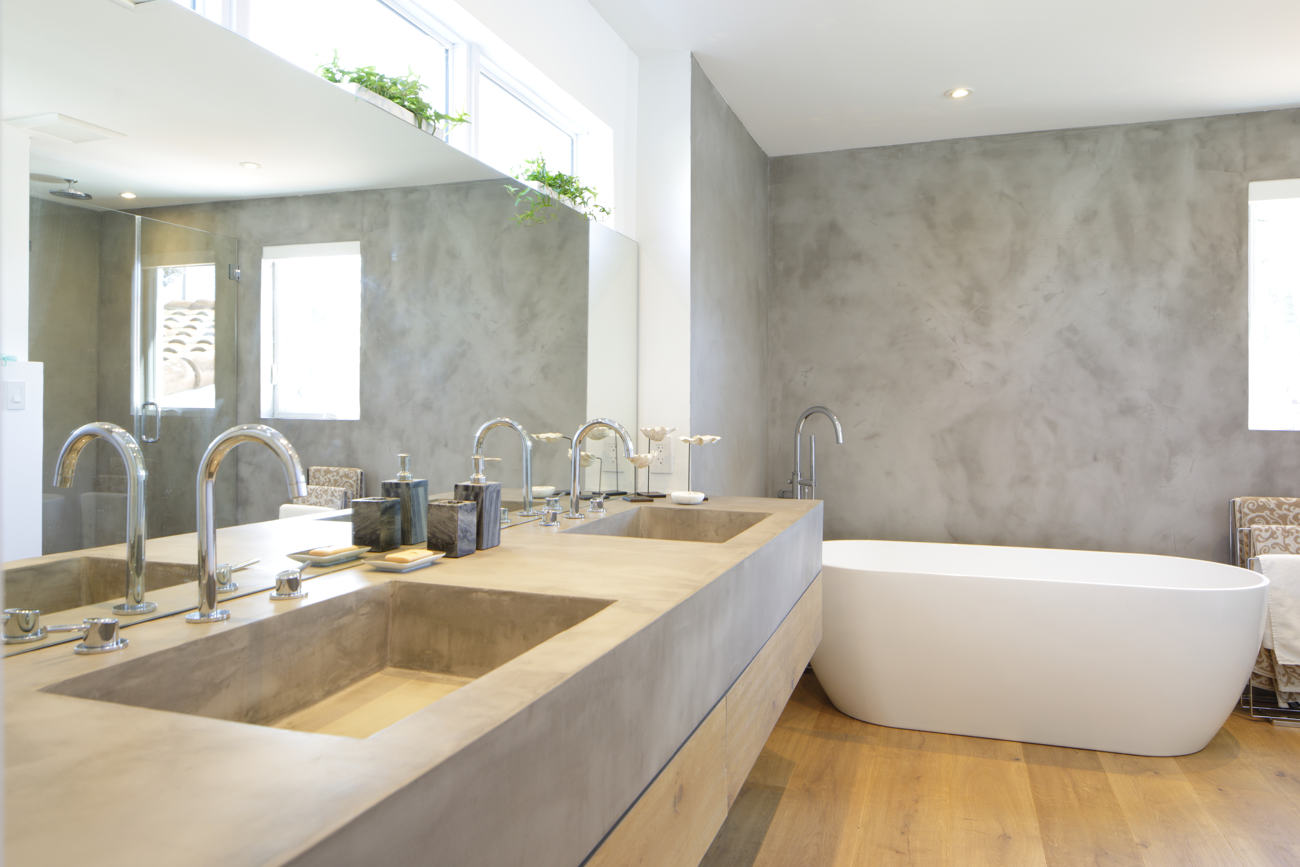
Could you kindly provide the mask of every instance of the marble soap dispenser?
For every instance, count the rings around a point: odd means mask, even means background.
[[[481,550],[499,546],[501,527],[499,517],[501,502],[501,483],[487,481],[484,470],[485,458],[481,455],[473,455],[474,471],[469,481],[456,484],[454,488],[455,500],[472,501],[477,504],[477,549]]]
[[[395,479],[386,480],[381,483],[382,492],[385,497],[398,498],[401,502],[401,545],[423,544],[427,537],[428,483],[427,479],[414,479],[409,468],[410,459],[408,454],[398,454],[399,470]]]

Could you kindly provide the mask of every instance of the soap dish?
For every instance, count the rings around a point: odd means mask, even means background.
[[[385,560],[381,558],[375,559],[367,559],[367,563],[378,571],[402,573],[411,571],[428,566],[445,556],[445,552],[430,552],[428,556],[406,563],[401,563]]]
[[[329,566],[349,561],[358,558],[362,552],[369,549],[364,546],[355,546],[341,552],[327,556],[313,555],[309,553],[314,548],[288,554],[288,558],[313,566]]]

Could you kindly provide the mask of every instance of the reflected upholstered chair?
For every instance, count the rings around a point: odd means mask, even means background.
[[[1246,568],[1249,558],[1259,553],[1252,551],[1248,533],[1251,527],[1257,525],[1288,526],[1300,526],[1300,498],[1284,497],[1241,497],[1231,500],[1230,519],[1230,534],[1231,562],[1240,567]]]
[[[352,467],[310,466],[308,472],[308,485],[342,488],[348,490],[348,503],[338,508],[346,508],[351,499],[365,497],[364,474],[363,469]]]
[[[1249,567],[1251,558],[1269,554],[1300,555],[1300,498],[1256,498],[1233,499],[1233,535],[1237,565]],[[1261,645],[1250,679],[1250,686],[1270,690],[1276,694],[1278,707],[1285,707],[1294,702],[1300,702],[1300,666],[1279,664],[1272,649]],[[1279,523],[1262,523],[1271,519]]]

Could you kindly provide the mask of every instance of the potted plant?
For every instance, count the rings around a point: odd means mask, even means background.
[[[611,211],[597,203],[597,192],[594,188],[583,185],[577,176],[557,171],[549,171],[543,155],[527,161],[518,179],[531,185],[522,187],[507,185],[507,189],[515,196],[517,206],[526,208],[514,216],[518,223],[541,223],[552,219],[557,213],[553,209],[558,202],[563,202],[593,220],[600,215],[608,215]]]
[[[417,75],[411,72],[404,76],[389,76],[379,72],[372,66],[363,66],[350,69],[341,66],[336,51],[332,60],[318,68],[319,74],[327,80],[346,87],[351,86],[354,94],[440,138],[445,138],[451,128],[470,121],[467,112],[452,115],[437,111],[421,95],[422,85]]]

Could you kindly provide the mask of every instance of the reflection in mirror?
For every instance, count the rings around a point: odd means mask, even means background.
[[[53,113],[121,133],[85,147],[30,128],[32,173],[74,178],[97,198],[88,206],[49,198],[50,182],[34,182],[31,201],[30,358],[45,365],[44,423],[28,445],[46,480],[43,552],[64,551],[61,581],[87,585],[124,558],[121,472],[98,445],[89,446],[71,490],[49,489],[53,457],[66,434],[87,420],[113,421],[140,438],[148,469],[149,552],[160,616],[193,606],[194,478],[200,456],[215,434],[237,423],[263,421],[286,433],[308,466],[362,469],[366,496],[395,474],[397,453],[411,454],[413,471],[437,493],[468,477],[474,430],[489,417],[508,415],[532,432],[573,432],[585,419],[604,414],[636,428],[636,245],[566,208],[546,224],[519,225],[504,175],[169,2],[127,9],[99,0],[6,0],[3,83],[6,108],[29,119]],[[261,369],[278,324],[298,326],[285,363],[330,355],[356,344],[357,418],[333,408],[305,417],[265,401],[278,368]],[[269,297],[263,266],[306,244],[352,245],[359,253],[360,292],[353,312],[335,320],[316,319],[317,311],[341,306],[322,289]],[[270,456],[249,450],[217,482],[218,526],[276,521],[284,496],[256,478],[279,472]],[[221,550],[263,560],[241,584],[241,592],[268,588],[288,552],[347,537],[348,522],[310,517],[261,526],[288,527]],[[569,462],[564,440],[534,447],[533,484],[566,488]],[[489,474],[510,492],[521,475],[518,446],[505,437],[487,445],[501,459]],[[628,463],[606,459],[586,477],[605,489],[631,486]],[[140,193],[133,214],[94,208],[127,188]],[[276,170],[259,174],[224,168],[259,155]],[[162,51],[174,75],[146,75]],[[46,622],[61,622],[81,606],[42,612]],[[113,81],[147,79],[152,87],[124,92]],[[68,76],[70,54],[88,71],[80,80]],[[16,583],[5,604],[26,605]],[[211,118],[239,116],[240,123],[213,123]],[[48,52],[53,40],[70,51]]]

